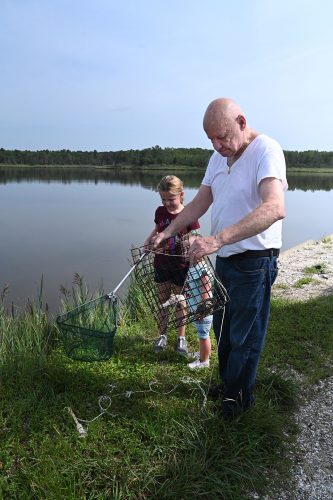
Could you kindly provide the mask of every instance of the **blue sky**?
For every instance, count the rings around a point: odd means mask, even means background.
[[[285,150],[332,150],[333,78],[333,2],[329,0],[233,0],[76,0],[0,0],[0,147],[11,149],[48,149],[99,150],[140,149],[157,145],[164,147],[211,147],[202,129],[202,116],[209,102],[218,96],[233,97],[244,109],[250,126],[277,139]]]

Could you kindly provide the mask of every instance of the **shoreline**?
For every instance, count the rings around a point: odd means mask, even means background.
[[[289,249],[281,253],[279,257],[279,271],[278,276],[272,290],[272,297],[294,300],[309,300],[321,296],[333,295],[333,233],[319,240],[308,240]]]
[[[277,498],[284,500],[292,500],[296,498],[304,500],[320,500],[333,498],[333,375],[320,381],[303,394],[304,404],[299,407],[295,415],[295,420],[300,429],[297,439],[297,449],[293,456],[293,491],[278,491],[264,498],[268,500],[273,500]],[[333,295],[333,233],[318,241],[310,240],[289,249],[282,253],[279,258],[280,266],[278,277],[273,287],[272,297],[288,299],[295,301],[305,301],[324,296]],[[316,273],[308,273],[303,270],[309,267],[319,271]],[[309,283],[297,286],[305,278],[312,279]]]

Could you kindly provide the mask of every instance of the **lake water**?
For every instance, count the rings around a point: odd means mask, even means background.
[[[160,204],[159,196],[154,189],[164,172],[113,172],[101,169],[76,168],[72,169],[0,168],[0,225],[1,229],[0,252],[0,290],[8,283],[7,304],[13,301],[16,307],[23,307],[28,298],[37,299],[42,275],[44,280],[43,299],[55,313],[59,308],[59,286],[71,287],[74,273],[82,275],[93,292],[101,283],[105,291],[112,291],[130,269],[131,261],[130,246],[141,246],[154,225],[153,218],[156,207]],[[333,232],[332,214],[333,204],[333,174],[312,175],[288,175],[289,190],[286,194],[287,217],[284,222],[284,250],[309,239],[319,239]],[[202,178],[202,173],[186,174],[174,171],[185,181],[185,202],[191,200],[197,191]],[[209,234],[210,216],[208,212],[201,220],[201,232],[205,235]]]

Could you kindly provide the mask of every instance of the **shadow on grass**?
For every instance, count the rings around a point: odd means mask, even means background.
[[[266,345],[263,357],[262,364],[270,368],[274,367],[289,373],[289,378],[294,377],[293,370],[302,376],[306,377],[308,383],[313,383],[332,374],[333,330],[333,296],[327,296],[304,302],[295,302],[279,300],[273,300]]]

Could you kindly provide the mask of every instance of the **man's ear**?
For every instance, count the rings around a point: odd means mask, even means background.
[[[245,129],[246,125],[246,120],[245,116],[241,115],[238,115],[236,119],[237,123],[240,125],[240,129],[243,130]]]

